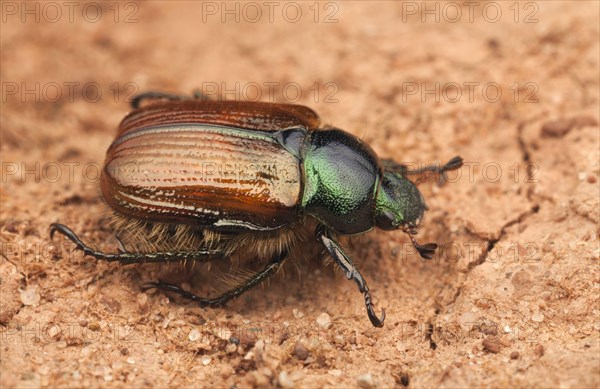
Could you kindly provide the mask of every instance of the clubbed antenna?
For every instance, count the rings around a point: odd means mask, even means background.
[[[419,244],[416,240],[413,232],[409,232],[406,234],[408,234],[410,238],[412,243],[419,253],[422,258],[427,259],[432,259],[436,249],[437,249],[438,245],[434,243],[427,243],[423,245]]]
[[[413,170],[407,172],[407,174],[421,174],[430,172],[440,174],[439,184],[442,185],[447,181],[447,172],[449,171],[456,170],[463,166],[463,160],[461,156],[456,156],[441,167],[437,165],[429,165],[422,168],[417,169]],[[417,183],[420,183],[421,179],[416,179]],[[426,179],[428,177],[426,175],[422,178]]]

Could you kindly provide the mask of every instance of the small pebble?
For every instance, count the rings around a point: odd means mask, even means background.
[[[279,374],[278,379],[279,386],[280,386],[285,389],[289,389],[294,388],[294,382],[293,382],[285,371],[281,371]]]
[[[203,356],[201,359],[201,363],[205,366],[209,365],[212,359],[210,356]]]
[[[338,369],[332,369],[328,371],[328,375],[329,374],[333,376],[338,377],[342,376],[343,373],[342,370]]]
[[[48,329],[48,335],[52,338],[58,338],[58,336],[62,331],[60,327],[58,326],[53,326]]]
[[[534,351],[534,356],[535,354],[538,358],[539,357],[543,356],[545,351],[544,347],[540,344],[539,344],[535,346]]]
[[[510,355],[510,359],[514,360],[518,359],[520,355],[518,351],[512,351]]]
[[[229,354],[236,352],[237,348],[237,345],[233,343],[229,343],[226,347],[225,351]]]
[[[558,119],[544,123],[542,127],[542,137],[561,137],[567,134],[573,127],[575,123],[572,119],[567,119],[561,118],[563,119]]]
[[[294,355],[300,360],[304,360],[308,357],[309,353],[309,352],[305,345],[300,341],[298,341],[295,346],[294,349]]]
[[[537,312],[532,315],[532,320],[535,322],[542,322],[544,319],[544,315],[542,314],[543,313]]]
[[[41,298],[35,287],[28,287],[27,289],[23,290],[20,291],[20,298],[22,303],[27,306],[31,306],[39,304]]]
[[[320,314],[316,320],[317,324],[322,328],[324,329],[328,329],[331,325],[331,318],[328,314],[324,312],[325,313]]]
[[[251,348],[257,341],[257,337],[256,332],[249,328],[242,328],[242,329],[235,331],[232,337],[239,339],[239,344],[247,348]]]
[[[140,308],[144,308],[147,306],[148,298],[147,294],[145,293],[139,293],[137,296],[137,301],[138,305]]]
[[[481,342],[485,350],[492,353],[498,353],[500,350],[500,340],[495,336],[489,336]]]
[[[232,366],[228,365],[222,365],[220,375],[225,379],[226,379],[232,376],[235,372],[235,371]]]
[[[188,336],[190,341],[195,341],[199,339],[201,335],[199,331],[196,329],[194,329],[190,331],[189,336]]]
[[[375,387],[371,373],[367,373],[358,377],[357,381],[357,385],[361,388],[366,389],[371,389]]]

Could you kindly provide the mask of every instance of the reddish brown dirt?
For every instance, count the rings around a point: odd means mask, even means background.
[[[293,387],[596,387],[600,386],[599,227],[599,6],[597,2],[490,2],[483,18],[483,4],[473,9],[472,22],[465,6],[459,19],[447,3],[427,3],[434,14],[423,13],[421,2],[355,2],[319,3],[317,16],[313,3],[298,3],[304,15],[293,24],[293,9],[284,17],[279,3],[270,22],[266,4],[258,3],[264,13],[255,23],[253,10],[240,8],[240,23],[221,13],[221,3],[179,2],[105,3],[100,20],[94,22],[94,3],[76,3],[71,22],[68,7],[57,2],[63,16],[32,2],[33,16],[26,13],[22,2],[2,2],[2,111],[0,121],[2,144],[0,299],[0,386],[5,387]],[[435,259],[425,263],[416,256],[404,234],[376,231],[347,246],[374,292],[377,307],[385,307],[388,315],[384,328],[372,328],[355,285],[316,259],[297,272],[294,267],[222,309],[202,309],[157,292],[142,293],[142,283],[178,272],[178,266],[122,266],[85,259],[61,238],[51,245],[47,226],[56,220],[69,225],[87,241],[111,251],[117,250],[114,235],[100,224],[104,210],[95,176],[120,120],[129,109],[126,100],[136,90],[164,90],[187,94],[197,87],[207,92],[216,84],[230,98],[254,98],[258,84],[264,100],[300,102],[317,110],[325,120],[367,140],[380,156],[407,162],[440,162],[460,153],[468,163],[458,178],[441,189],[432,183],[420,184],[430,207],[419,239],[442,245]],[[294,100],[298,87],[303,97]]]

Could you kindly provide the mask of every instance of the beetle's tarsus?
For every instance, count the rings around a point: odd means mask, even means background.
[[[384,322],[386,317],[385,310],[382,308],[380,317],[377,317],[374,311],[373,306],[369,306],[371,307],[367,307],[368,316],[373,326],[380,328],[383,327]]]
[[[65,236],[75,244],[77,250],[81,250],[85,254],[94,256],[95,251],[83,243],[73,231],[68,227],[62,224],[58,223],[52,223],[50,226],[50,239],[53,239],[55,233],[58,232]]]

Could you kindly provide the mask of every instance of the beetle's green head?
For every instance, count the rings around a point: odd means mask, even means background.
[[[395,230],[397,229],[410,230],[417,228],[422,219],[424,212],[427,208],[423,197],[415,185],[408,179],[397,173],[389,172],[385,172],[378,193],[376,201],[376,226],[384,230]]]

